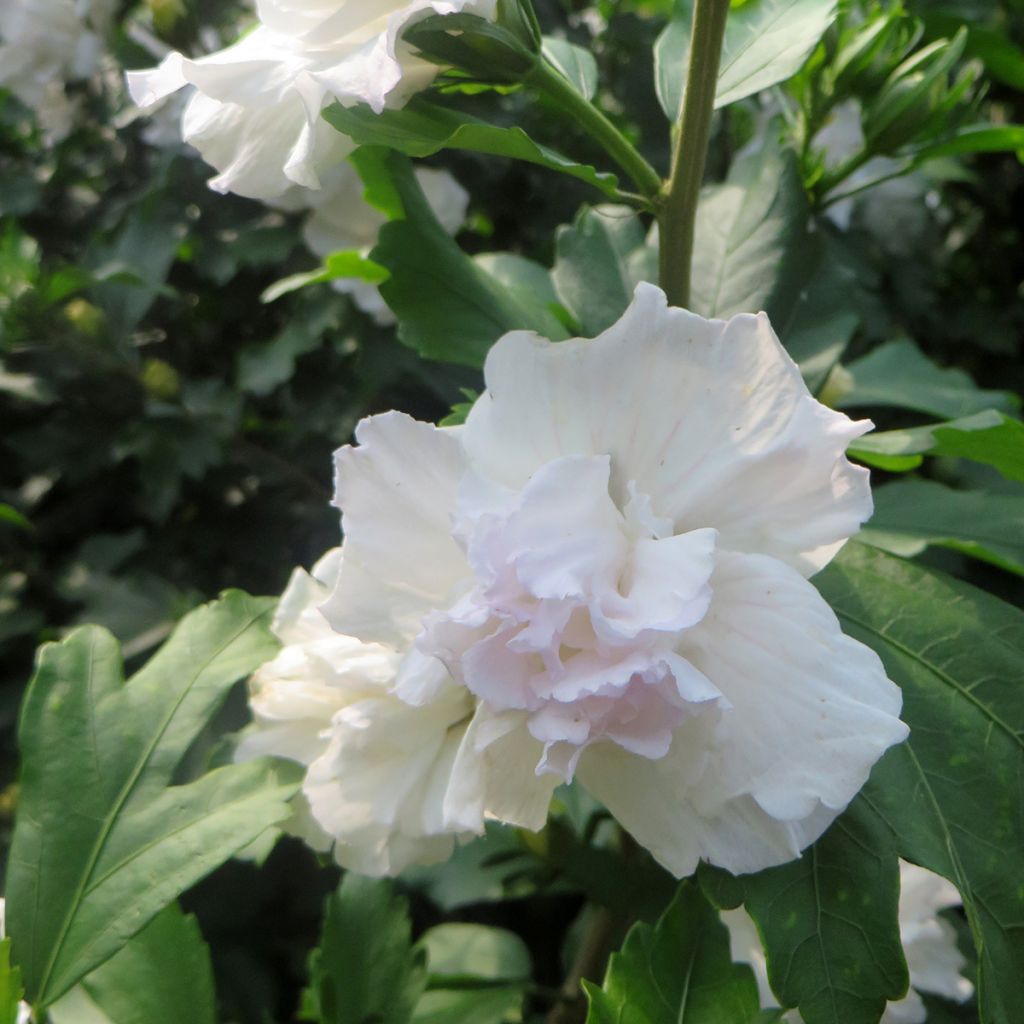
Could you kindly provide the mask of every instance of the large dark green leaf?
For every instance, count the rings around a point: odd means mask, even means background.
[[[533,329],[553,340],[567,337],[567,331],[549,307],[548,296],[510,288],[465,254],[435,218],[405,158],[393,153],[374,165],[375,174],[386,170],[403,205],[404,217],[384,225],[370,259],[388,269],[391,277],[379,287],[382,295],[397,315],[401,340],[428,358],[480,367],[490,346],[501,335],[512,329]]]
[[[767,144],[756,152],[735,162],[725,182],[705,189],[698,206],[691,290],[691,309],[704,317],[727,317],[737,313],[764,310],[778,320],[776,307],[791,311],[802,284],[802,252],[806,240],[807,204],[794,154]]]
[[[209,952],[195,918],[184,915],[176,903],[171,903],[113,957],[97,969],[49,1009],[51,1024],[181,1024],[214,1024],[217,1018],[213,973]]]
[[[903,717],[911,727],[910,740],[885,754],[859,798],[889,824],[899,855],[947,877],[960,890],[978,951],[979,967],[978,990],[982,1020],[988,1024],[1014,1024],[1024,1003],[1024,889],[1021,885],[1024,843],[1024,612],[966,584],[859,545],[848,545],[838,560],[814,580],[842,620],[844,630],[874,648],[905,695]]]
[[[875,491],[875,511],[869,524],[859,536],[865,543],[907,558],[919,555],[929,544],[946,547],[989,562],[1015,573],[1024,574],[1024,494],[991,494],[981,491],[961,491],[924,479],[908,479],[889,484]]]
[[[631,300],[635,286],[641,281],[655,281],[657,274],[657,252],[646,244],[644,227],[634,212],[627,207],[608,205],[583,209],[572,224],[561,227],[556,234],[556,260],[552,275],[558,296],[575,318],[584,336],[592,337],[604,330],[619,318]]]
[[[125,685],[118,646],[112,635],[97,627],[82,627],[61,643],[44,646],[22,708],[18,734],[22,755],[21,795],[8,872],[8,924],[30,1002],[46,1006],[118,950],[178,894],[289,813],[286,801],[297,786],[283,783],[270,763],[260,761],[220,768],[187,785],[171,786],[177,765],[233,685],[274,654],[277,645],[266,627],[273,603],[235,591],[185,617],[163,648]]]
[[[992,408],[1011,411],[1021,403],[1011,393],[978,388],[965,371],[958,368],[940,368],[923,354],[913,342],[903,339],[886,343],[845,367],[850,379],[844,384],[845,389],[833,404],[842,409],[870,406],[896,407],[909,409],[935,416],[951,418],[963,417]]]
[[[411,940],[411,926],[405,900],[396,893],[390,883],[349,874],[345,876],[337,892],[328,898],[320,946],[313,958],[313,989],[322,1024],[407,1024],[426,984],[425,956],[422,947],[413,947]]]
[[[770,983],[781,1004],[798,1007],[806,1024],[876,1024],[887,1001],[901,997],[906,991],[908,976],[900,942],[898,919],[899,869],[892,837],[886,825],[867,807],[855,804],[800,859],[756,874],[734,878],[721,871],[701,869],[702,884],[722,906],[734,906],[741,901],[757,923],[764,939]]]
[[[730,10],[723,45],[715,102],[717,109],[790,78],[799,68],[836,15],[836,0],[748,0]],[[671,21],[656,43],[655,50],[656,89],[661,106],[671,120],[676,121],[681,109],[689,61],[689,47],[693,0],[677,0]]]
[[[344,108],[337,104],[326,109],[324,116],[336,129],[351,137],[359,146],[385,146],[412,157],[426,157],[446,148],[470,150],[529,162],[576,177],[611,196],[616,195],[618,182],[613,174],[597,171],[594,167],[577,163],[549,148],[536,143],[519,127],[504,128],[418,99],[399,110],[389,110],[379,114],[364,106]]]
[[[886,470],[899,472],[915,468],[921,464],[923,454],[967,459],[992,466],[1009,479],[1024,482],[1024,424],[995,410],[986,410],[969,417],[907,429],[872,433],[857,439],[848,451],[860,461]]]
[[[620,951],[612,955],[602,988],[584,981],[590,1004],[587,1024],[666,1024],[749,1024],[760,1012],[756,981],[749,966],[732,963],[728,931],[695,883],[683,882],[668,909],[653,927],[642,923],[632,927]]]

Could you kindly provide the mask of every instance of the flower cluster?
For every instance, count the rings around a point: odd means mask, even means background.
[[[807,577],[823,567],[872,511],[866,472],[847,462],[845,446],[870,427],[816,403],[762,314],[712,322],[668,305],[660,289],[642,284],[622,318],[598,338],[552,343],[525,331],[499,339],[486,360],[486,389],[461,428],[437,428],[394,412],[369,418],[357,427],[357,444],[337,454],[337,496],[345,537],[343,563],[322,613],[352,651],[388,651],[392,674],[384,688],[389,706],[404,717],[407,752],[443,725],[447,753],[421,794],[418,823],[450,834],[481,831],[486,817],[539,829],[556,784],[577,777],[657,859],[678,876],[690,874],[701,857],[738,873],[788,861],[819,836],[858,791],[881,752],[906,737],[899,692],[872,651],[847,635]],[[380,829],[393,826],[386,777],[394,745],[369,741],[377,715],[360,713],[355,727],[345,705],[318,736],[332,739],[334,764],[309,769],[307,799],[314,779],[348,786],[355,775],[346,755],[365,757],[380,781],[359,806]],[[342,836],[350,803],[340,801],[327,831]],[[324,825],[326,803],[313,816]]]
[[[343,158],[353,148],[350,140],[331,129],[321,117],[322,109],[334,100],[345,106],[366,103],[376,111],[400,106],[435,77],[437,67],[417,56],[401,36],[406,27],[431,14],[471,13],[493,19],[497,0],[377,0],[370,4],[356,0],[257,0],[258,26],[228,48],[194,60],[172,52],[155,69],[129,73],[128,82],[133,98],[141,107],[150,107],[187,85],[196,89],[181,119],[183,135],[219,173],[209,182],[214,189],[262,199],[277,197],[293,185],[320,188],[320,173]]]
[[[950,923],[939,916],[939,911],[961,905],[960,895],[952,884],[927,869],[901,860],[899,914],[900,936],[909,970],[910,988],[904,999],[888,1003],[879,1024],[925,1024],[927,1011],[919,993],[935,994],[957,1002],[965,1002],[973,994],[973,985],[960,974],[966,962],[957,945],[956,932]],[[755,923],[742,908],[722,912],[722,919],[729,928],[732,957],[735,961],[750,964],[757,980],[763,1008],[777,1006],[769,985],[765,953]],[[802,1016],[795,1009],[784,1016],[790,1024],[802,1024]]]

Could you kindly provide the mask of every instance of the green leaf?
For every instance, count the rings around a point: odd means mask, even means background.
[[[549,148],[535,143],[520,127],[504,128],[415,98],[401,110],[387,110],[379,114],[364,105],[344,108],[336,103],[325,110],[324,116],[336,129],[349,136],[360,146],[385,146],[411,157],[426,157],[446,148],[463,149],[530,162],[577,178],[612,196],[616,194],[618,182],[613,174],[596,171],[592,166],[579,164]]]
[[[704,189],[698,206],[691,290],[691,308],[702,316],[726,318],[736,313],[764,310],[777,318],[776,306],[791,309],[803,281],[801,251],[806,239],[807,203],[793,152],[768,145],[733,164],[726,182]]]
[[[594,208],[584,207],[573,224],[560,227],[556,235],[556,258],[552,276],[558,296],[577,322],[584,337],[593,337],[606,329],[620,317],[630,302],[636,285],[642,281],[657,280],[657,253],[646,243],[644,225],[633,211],[623,206],[602,205]]]
[[[412,945],[410,924],[406,903],[388,882],[347,874],[336,893],[328,897],[320,946],[313,959],[313,986],[317,996],[322,1024],[407,1024],[427,982],[423,949]]]
[[[850,379],[843,393],[834,403],[837,408],[845,409],[861,406],[899,407],[950,419],[966,416],[992,408],[1011,411],[1020,404],[1019,398],[1007,392],[978,388],[965,371],[957,368],[940,368],[928,359],[912,341],[902,339],[883,344],[844,368]]]
[[[868,525],[858,535],[858,540],[905,558],[915,557],[931,545],[939,545],[991,563],[1009,571],[1024,575],[1024,494],[991,494],[980,491],[959,491],[936,482],[920,479],[908,479],[891,483],[875,490],[875,511]]]
[[[1008,479],[1024,482],[1024,424],[995,410],[986,410],[971,416],[946,422],[905,429],[869,434],[856,440],[847,452],[864,463],[891,471],[902,471],[920,466],[922,454],[961,458],[992,466]]]
[[[960,128],[953,137],[926,145],[912,153],[914,164],[918,166],[933,159],[972,153],[995,152],[1015,152],[1024,151],[1024,125],[1002,125],[980,124]]]
[[[781,1005],[798,1008],[806,1024],[876,1024],[888,1000],[902,997],[909,981],[901,946],[898,919],[899,869],[890,829],[867,807],[856,803],[798,860],[751,875],[733,877],[720,870],[701,867],[701,883],[717,902],[730,907],[742,902],[757,923],[765,945],[769,980]]]
[[[217,1020],[213,973],[208,949],[194,917],[184,915],[176,903],[171,903],[115,955],[49,1008],[51,1024],[82,1024],[93,1020],[119,1024],[213,1024]]]
[[[982,1022],[1005,1024],[1018,1019],[1024,996],[1024,893],[1019,869],[1024,851],[1024,705],[1021,699],[1024,658],[1024,612],[964,583],[859,545],[848,545],[835,562],[814,581],[839,616],[845,631],[878,651],[889,675],[904,691],[903,717],[911,727],[909,741],[889,751],[876,767],[860,797],[889,824],[899,855],[953,881],[961,893],[979,956],[978,994]]]
[[[34,528],[28,518],[24,516],[21,512],[12,506],[6,503],[0,503],[0,523],[10,525],[26,531],[32,531]]]
[[[732,963],[728,930],[696,885],[688,881],[681,884],[672,902],[655,926],[639,923],[630,930],[620,952],[612,954],[602,988],[584,982],[590,1005],[586,1024],[664,1024],[670,1020],[680,1024],[749,1024],[758,1014],[760,1005],[754,975],[749,966]]]
[[[790,78],[802,66],[808,55],[836,16],[836,0],[747,0],[742,4],[733,6],[727,20],[714,107],[720,108]],[[677,0],[671,20],[655,44],[656,91],[663,110],[674,123],[681,112],[689,61],[689,46],[692,18],[693,0]]]
[[[595,58],[589,51],[566,40],[551,36],[544,36],[542,42],[542,54],[545,59],[568,79],[582,95],[591,100],[596,93],[599,82],[599,73]]]
[[[266,625],[274,603],[234,591],[185,617],[162,649],[125,684],[117,641],[101,627],[82,627],[61,643],[44,645],[21,711],[18,736],[22,754],[21,793],[8,873],[8,924],[30,1002],[45,1007],[118,950],[176,896],[289,813],[287,802],[297,785],[282,784],[269,761],[222,767],[187,785],[171,785],[178,763],[235,683],[273,655],[277,646]]]
[[[546,304],[544,296],[528,294],[525,290],[508,288],[465,254],[438,222],[415,179],[407,160],[392,152],[387,162],[404,207],[405,219],[392,221],[383,227],[370,259],[386,267],[392,276],[380,286],[381,294],[399,319],[399,339],[428,358],[480,367],[490,346],[501,335],[512,329],[532,329],[554,340],[566,337],[567,331]]]
[[[19,1013],[19,1004],[23,994],[20,969],[10,964],[11,942],[10,938],[0,939],[0,1024],[17,1024]]]
[[[561,303],[550,271],[540,263],[515,254],[497,252],[480,254],[473,257],[473,261],[491,277],[502,285],[522,306],[543,307],[561,322],[569,321],[571,316]]]
[[[313,284],[324,283],[339,279],[355,279],[379,285],[389,277],[387,270],[353,249],[333,253],[327,256],[321,267],[308,271],[295,274],[282,279],[269,286],[260,296],[260,302],[269,303],[285,295]]]
[[[500,1024],[521,1007],[524,986],[530,979],[532,969],[529,950],[517,935],[503,929],[473,924],[444,924],[429,930],[421,940],[426,949],[429,974],[428,988],[417,1005],[413,1019],[418,1024]]]

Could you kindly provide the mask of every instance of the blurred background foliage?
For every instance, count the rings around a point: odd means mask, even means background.
[[[234,36],[245,6],[187,0],[121,4],[99,73],[66,87],[75,112],[71,133],[55,144],[13,94],[0,92],[0,782],[7,830],[15,794],[14,718],[36,646],[82,621],[104,624],[118,636],[131,663],[153,650],[186,611],[228,586],[276,595],[297,563],[308,566],[338,539],[338,515],[331,507],[331,452],[348,441],[359,417],[392,407],[435,421],[482,383],[474,369],[425,361],[328,284],[315,284],[266,303],[260,298],[273,282],[318,265],[301,242],[301,217],[206,188],[210,170],[177,139],[173,112],[141,119],[126,97],[120,68],[153,64],[160,45],[198,54]],[[943,155],[917,166],[905,145],[924,146],[966,111],[993,125],[1024,123],[1024,0],[907,0],[907,18],[864,3],[859,9],[896,19],[883,44],[840,80],[835,56],[853,37],[833,28],[796,79],[733,105],[716,120],[708,180],[721,181],[752,138],[775,131],[794,149],[816,259],[834,271],[820,298],[845,349],[841,372],[834,352],[819,369],[821,396],[840,405],[872,352],[908,339],[935,366],[963,370],[1010,412],[1024,388],[1024,166],[1015,152]],[[322,900],[337,878],[296,842],[280,844],[263,864],[232,862],[188,895],[214,953],[219,995],[234,1020],[287,1019],[305,975],[304,951],[315,943]],[[538,983],[558,986],[562,934],[580,905],[579,889],[616,886],[615,867],[555,823],[540,850],[501,833],[483,866],[470,846],[448,867],[426,873],[413,907],[416,929],[451,916],[512,927],[530,940]],[[656,168],[668,165],[668,124],[655,98],[653,46],[675,6],[671,1],[543,0],[536,5],[544,29],[592,50],[601,69],[601,105],[636,139]],[[457,241],[469,252],[509,251],[551,266],[556,228],[600,196],[580,181],[529,165],[458,151],[428,161],[448,168],[472,195],[469,217]],[[886,70],[936,39],[959,39],[944,88],[921,98],[901,123],[878,123],[896,101],[882,92]],[[904,161],[889,183],[858,193],[857,168],[835,175],[847,154],[822,146],[821,134],[852,101],[878,157]],[[522,93],[506,89],[487,98],[488,116],[596,163],[600,154]],[[1021,579],[945,550],[926,557],[1020,604]],[[999,493],[1015,486],[986,467],[940,458],[929,465],[933,480]],[[921,423],[912,400],[902,410],[862,403],[887,430]],[[236,727],[245,715],[241,691],[219,724]],[[904,345],[893,352],[898,372],[916,350]],[[571,863],[578,877],[550,884]],[[564,820],[587,815],[569,802]]]

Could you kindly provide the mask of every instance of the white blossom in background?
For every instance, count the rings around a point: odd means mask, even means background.
[[[332,631],[318,609],[337,579],[341,555],[337,549],[327,553],[310,573],[296,569],[276,611],[272,628],[284,646],[276,658],[260,668],[251,681],[250,703],[255,720],[238,743],[236,761],[271,755],[294,760],[308,769],[288,830],[321,851],[332,849],[339,864],[369,875],[396,874],[409,864],[444,860],[452,851],[454,839],[442,822],[442,801],[458,746],[465,733],[473,701],[455,685],[439,686],[436,697],[427,706],[411,708],[389,692],[400,658],[386,646],[365,643]]]
[[[172,52],[154,69],[128,73],[129,90],[140,107],[150,107],[184,86],[196,87],[182,118],[182,134],[219,173],[209,183],[215,190],[263,199],[275,198],[294,185],[319,189],[321,172],[352,151],[352,143],[324,122],[320,111],[335,99],[345,106],[365,103],[378,112],[403,105],[413,93],[427,86],[437,72],[436,66],[416,57],[400,35],[410,24],[432,14],[470,13],[493,19],[497,0],[410,0],[258,0],[259,25],[230,47],[194,60]]]
[[[871,427],[816,403],[763,315],[712,322],[668,305],[660,289],[642,283],[621,319],[595,340],[548,341],[526,331],[508,333],[493,346],[485,366],[486,389],[461,428],[437,428],[395,412],[368,418],[356,430],[357,445],[337,453],[337,498],[345,536],[343,569],[323,612],[337,631],[402,652],[393,693],[408,704],[429,708],[455,679],[477,703],[444,798],[444,822],[451,831],[480,832],[487,816],[532,829],[543,827],[553,787],[575,775],[662,864],[679,876],[691,874],[701,857],[740,874],[790,860],[821,834],[859,789],[884,750],[905,738],[900,694],[872,650],[842,633],[837,619],[807,578],[823,567],[872,512],[867,472],[845,459],[846,445]]]
[[[338,251],[354,250],[367,257],[376,243],[380,229],[386,222],[386,216],[364,199],[364,186],[355,169],[348,161],[343,161],[323,173],[321,190],[294,188],[271,205],[291,211],[308,208],[310,212],[303,227],[303,238],[310,251],[322,260]],[[428,203],[441,225],[454,235],[464,223],[469,200],[468,192],[446,171],[418,166],[414,173]],[[337,291],[350,294],[356,305],[382,325],[394,323],[394,317],[374,284],[355,278],[341,278],[330,282]]]
[[[0,88],[10,89],[21,102],[35,111],[48,141],[58,142],[70,132],[73,110],[64,91],[65,82],[85,79],[95,71],[103,51],[102,37],[109,24],[113,5],[111,0],[0,0]]]
[[[961,975],[965,960],[957,946],[956,933],[951,924],[938,915],[940,910],[961,905],[961,899],[955,887],[941,876],[921,867],[900,860],[899,929],[910,976],[910,987],[904,999],[888,1003],[879,1024],[924,1024],[927,1018],[926,1008],[919,993],[938,995],[957,1002],[965,1002],[973,993],[973,984]],[[721,912],[722,921],[729,927],[732,960],[751,965],[757,981],[762,1008],[778,1006],[768,983],[765,953],[755,923],[743,908]],[[803,1024],[799,1011],[792,1010],[785,1013],[785,1019],[792,1024]]]

